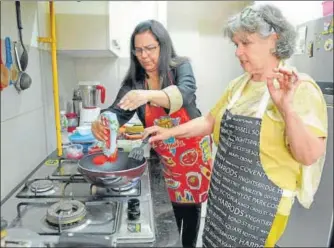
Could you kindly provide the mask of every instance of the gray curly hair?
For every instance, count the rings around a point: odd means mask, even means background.
[[[234,34],[239,31],[250,33],[258,33],[261,37],[265,38],[274,33],[278,34],[278,39],[276,43],[276,47],[273,53],[277,58],[282,59],[288,59],[293,55],[295,47],[297,34],[295,29],[287,20],[282,14],[280,10],[276,7],[272,5],[266,4],[254,6],[249,6],[243,9],[241,12],[229,19],[227,24],[224,28],[224,35],[228,37],[232,40]]]

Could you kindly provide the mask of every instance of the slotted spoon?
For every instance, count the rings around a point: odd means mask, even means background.
[[[141,144],[140,147],[133,148],[129,154],[129,156],[128,157],[133,159],[135,160],[142,161],[144,157],[144,151],[143,147],[147,144],[148,144],[148,141],[150,137],[150,135],[144,139]]]

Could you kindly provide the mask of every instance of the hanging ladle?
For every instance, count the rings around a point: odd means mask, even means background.
[[[31,86],[32,80],[31,78],[26,72],[22,71],[22,69],[19,56],[18,53],[17,46],[17,42],[14,42],[14,49],[17,67],[19,68],[18,78],[14,85],[16,89],[19,93],[23,90],[25,90],[29,88]]]
[[[20,1],[17,1],[15,2],[16,12],[17,25],[19,36],[19,38],[23,51],[20,57],[20,62],[22,71],[25,71],[28,65],[28,53],[24,45],[22,36],[22,32],[23,26],[22,28],[21,14]]]

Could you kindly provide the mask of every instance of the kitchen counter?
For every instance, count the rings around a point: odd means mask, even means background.
[[[173,211],[172,207],[167,191],[163,177],[162,172],[162,167],[157,158],[150,159],[149,169],[150,173],[151,185],[152,198],[153,202],[154,215],[156,227],[156,240],[155,247],[182,247],[179,237],[176,222]]]
[[[149,165],[148,170],[150,177],[151,195],[154,215],[155,227],[156,240],[153,246],[156,247],[180,247],[182,246],[180,241],[176,223],[171,203],[168,196],[163,177],[161,165],[158,159],[153,156],[152,158],[148,158]],[[11,220],[15,217],[16,211],[12,211],[9,207],[17,204],[20,200],[15,198],[16,193],[20,190],[25,181],[38,175],[38,177],[49,174],[51,167],[55,168],[55,165],[45,166],[47,161],[59,159],[55,151],[46,158],[25,180],[12,191],[12,193],[1,202],[1,216],[7,220]],[[6,203],[8,199],[9,204]]]

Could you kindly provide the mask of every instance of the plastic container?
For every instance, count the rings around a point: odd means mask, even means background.
[[[323,16],[325,16],[332,15],[334,11],[333,8],[334,10],[333,4],[334,6],[334,2],[332,1],[324,1],[322,2]]]
[[[91,134],[91,126],[78,126],[80,127],[76,127],[76,131],[82,136],[85,136]]]
[[[76,132],[72,133],[69,137],[69,140],[73,143],[77,143],[81,144],[86,143],[94,143],[96,140],[92,133],[91,133],[88,135],[83,136],[78,133],[80,132]]]
[[[64,111],[60,111],[60,118],[61,132],[67,131],[68,124],[68,120],[66,116],[66,112]]]
[[[66,149],[66,157],[69,159],[81,159],[83,156],[84,155],[83,150],[83,146],[80,144],[71,144],[73,145],[69,145]]]
[[[70,141],[68,137],[68,129],[67,131],[68,125],[68,121],[66,116],[66,112],[64,111],[60,111],[60,122],[61,130],[62,148],[65,149],[66,149],[67,146],[70,145]]]

